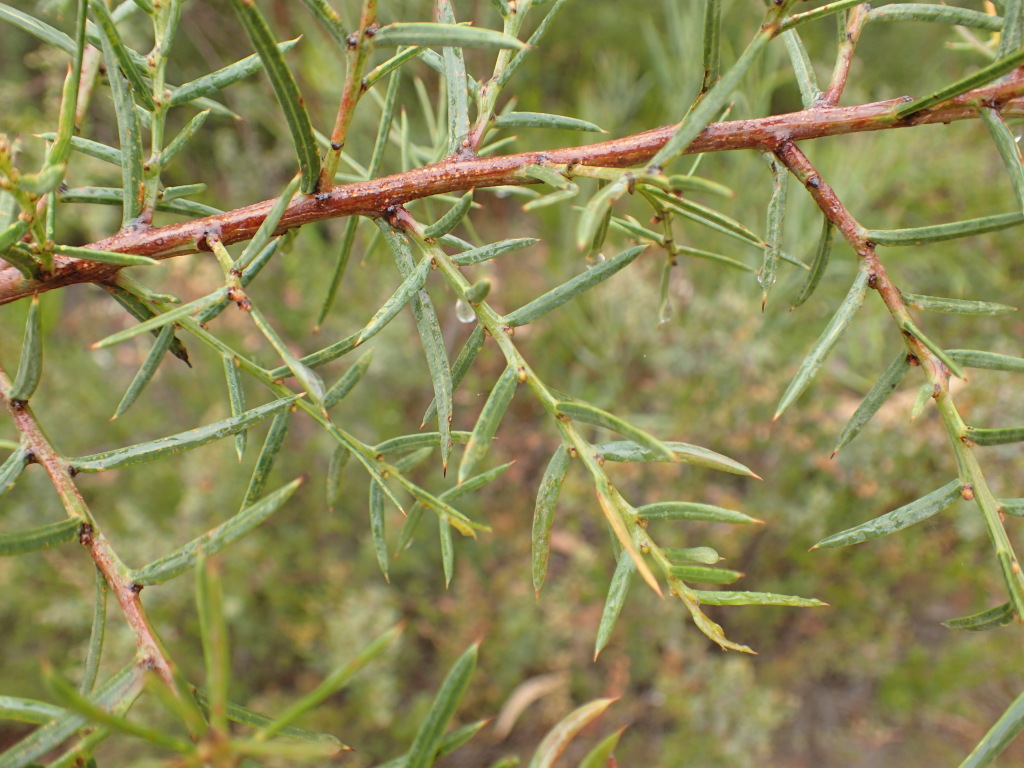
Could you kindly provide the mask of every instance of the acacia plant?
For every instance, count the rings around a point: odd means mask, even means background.
[[[494,0],[490,3],[281,3],[229,0],[234,26],[202,33],[243,38],[253,54],[183,82],[172,75],[196,67],[183,43],[198,34],[203,3],[180,0],[65,0],[59,3],[0,4],[3,38],[34,36],[67,62],[58,112],[32,136],[0,135],[0,298],[7,327],[25,317],[23,342],[0,349],[0,397],[7,411],[0,494],[27,483],[39,514],[27,528],[0,514],[0,555],[24,557],[77,542],[96,570],[91,635],[81,665],[49,658],[41,672],[48,699],[0,696],[0,716],[36,726],[0,754],[0,767],[86,765],[107,738],[140,739],[177,766],[291,763],[334,755],[359,734],[312,732],[294,724],[399,640],[400,624],[373,639],[285,710],[261,715],[229,695],[230,645],[219,571],[255,527],[270,528],[307,476],[277,479],[278,459],[314,437],[331,448],[309,474],[325,483],[331,508],[368,486],[369,533],[384,580],[419,528],[435,526],[440,566],[447,584],[456,575],[455,539],[490,537],[488,510],[471,517],[463,503],[488,483],[501,484],[510,464],[488,465],[488,452],[514,400],[531,399],[546,416],[547,464],[533,506],[531,569],[538,596],[545,582],[563,482],[573,472],[592,484],[591,508],[573,511],[607,526],[611,580],[594,643],[595,656],[609,642],[633,581],[680,604],[698,630],[724,650],[751,651],[707,615],[703,606],[821,606],[813,597],[730,589],[742,574],[717,564],[725,525],[761,523],[750,514],[709,503],[699,488],[663,488],[652,502],[615,481],[615,463],[689,465],[755,479],[756,468],[686,440],[704,437],[645,428],[561,388],[564,382],[538,372],[544,355],[519,328],[549,322],[548,314],[630,269],[660,274],[659,302],[648,311],[648,324],[687,322],[672,315],[673,282],[692,260],[708,260],[756,279],[764,313],[780,309],[776,280],[785,270],[801,283],[793,308],[808,303],[832,263],[856,262],[846,296],[829,297],[832,315],[777,402],[776,420],[800,401],[866,302],[882,302],[902,347],[895,359],[872,361],[874,383],[836,441],[836,452],[852,441],[906,379],[919,388],[914,413],[933,405],[948,439],[932,449],[949,480],[899,508],[818,541],[818,549],[841,547],[896,533],[966,499],[983,522],[1006,593],[1001,605],[946,622],[953,629],[985,630],[1024,620],[1024,580],[1005,517],[1024,514],[1020,488],[995,488],[985,476],[989,447],[1024,441],[1024,427],[971,422],[958,405],[950,386],[974,367],[1024,373],[1024,359],[981,349],[952,349],[932,330],[929,312],[997,316],[1014,308],[988,299],[926,296],[890,277],[887,249],[975,236],[1024,223],[1024,165],[1009,122],[1024,112],[1024,0],[1000,0],[975,8],[919,3],[703,1],[701,72],[688,94],[659,93],[679,122],[597,143],[517,151],[516,141],[602,130],[575,116],[515,109],[515,95],[529,96],[528,64],[573,33],[558,24],[566,0]],[[811,139],[973,120],[985,125],[1012,184],[1013,196],[989,216],[909,228],[873,229],[862,223],[803,149]],[[68,414],[94,407],[65,385],[59,403],[32,398],[49,373],[74,381],[47,349],[75,320],[71,306],[48,305],[49,293],[85,283],[77,305],[123,308],[119,330],[90,338],[95,355],[146,342],[146,351],[113,416],[158,405],[146,389],[162,366],[220,367],[224,388],[201,393],[213,417],[185,425],[168,416],[132,433],[90,434],[96,452],[81,456],[67,445]],[[222,498],[178,525],[184,543],[125,555],[108,535],[110,511],[87,504],[94,473],[146,473],[146,465],[229,437],[238,458],[258,453],[235,512],[220,509]],[[867,103],[841,103],[860,40],[883,22],[923,22],[954,28],[962,49],[949,56],[959,73],[931,92]],[[249,199],[214,208],[207,187],[233,168],[210,167],[204,138],[214,121],[235,121],[229,93],[259,78],[267,96],[250,119],[277,111],[293,149],[294,178],[278,186],[270,172]],[[339,406],[371,369],[372,338],[410,313],[422,356],[402,363],[433,389],[421,426],[386,386],[372,394],[375,412],[396,414],[405,426],[377,435]],[[486,721],[448,731],[476,662],[475,644],[458,659],[395,766],[426,766],[468,741]],[[579,268],[567,281],[545,274],[543,288],[525,301],[487,270],[496,259],[513,275],[516,253],[539,246],[530,217],[554,216],[573,233]],[[145,611],[149,596],[188,588],[192,578],[205,675],[189,678]],[[329,80],[336,106],[326,121],[301,96],[310,75],[296,67],[289,23],[300,17],[317,22],[342,69]],[[756,232],[721,210],[734,191],[701,173],[711,154],[727,152],[763,167],[766,225]],[[782,50],[803,104],[800,111],[744,115],[741,95],[768,52]],[[819,244],[806,261],[783,246],[787,211],[803,193],[819,209]],[[550,766],[575,734],[609,705],[601,698],[571,713],[541,742],[531,765]],[[373,281],[390,295],[373,313],[358,314],[349,261],[388,253],[395,269],[374,266]],[[987,765],[1024,725],[1024,696],[999,721],[963,765]],[[303,320],[284,322],[270,267],[301,264]],[[480,408],[459,409],[458,389],[485,353],[502,359]],[[488,212],[508,209],[507,196],[523,203],[505,238],[486,237]],[[826,40],[835,68],[821,82],[801,34]],[[108,612],[131,631],[134,656],[104,645]],[[190,253],[217,267],[159,284]],[[579,765],[609,765],[616,733],[588,752]],[[471,331],[453,348],[446,327],[453,313]],[[36,477],[44,475],[64,506],[60,515]],[[269,423],[261,448],[247,446],[251,430]],[[321,234],[334,219],[344,219],[335,242]],[[723,41],[738,36],[748,41],[736,54]],[[179,166],[203,175],[184,182]],[[119,224],[101,211],[120,209]]]

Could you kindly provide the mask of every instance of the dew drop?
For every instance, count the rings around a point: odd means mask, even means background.
[[[457,301],[455,307],[455,313],[458,320],[462,323],[467,324],[475,322],[476,318],[476,315],[469,303],[460,298]]]
[[[597,253],[586,256],[586,268],[590,269],[602,262],[603,262],[607,259],[603,253]]]

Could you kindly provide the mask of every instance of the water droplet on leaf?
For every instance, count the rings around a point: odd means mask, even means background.
[[[476,315],[469,303],[460,298],[457,301],[455,307],[455,313],[457,318],[461,323],[468,324],[476,321]]]

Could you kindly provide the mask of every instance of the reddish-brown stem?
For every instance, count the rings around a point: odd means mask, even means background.
[[[530,164],[581,165],[628,167],[647,163],[677,129],[674,125],[587,146],[493,157],[455,158],[403,173],[337,187],[295,199],[288,207],[277,229],[278,234],[307,223],[354,215],[377,216],[387,208],[434,195],[477,188],[535,183],[520,174]],[[815,107],[795,113],[709,125],[686,150],[687,154],[747,149],[774,150],[781,142],[977,118],[976,104],[983,101],[1000,109],[1004,116],[1024,116],[1024,81],[1018,79],[970,92],[945,104],[899,120],[891,113],[906,100],[897,99],[848,107]],[[88,245],[94,249],[136,254],[161,259],[208,249],[205,241],[208,234],[218,234],[225,245],[251,239],[276,200],[268,200],[214,216],[158,228],[126,229],[114,236]],[[12,266],[0,270],[0,304],[71,284],[110,281],[120,267],[55,255],[53,272],[40,279],[27,279]]]
[[[837,106],[846,84],[855,49],[861,32],[868,19],[869,5],[857,5],[850,13],[843,38],[839,45],[839,51],[830,84],[819,100],[819,106]]]
[[[145,614],[140,598],[140,591],[128,577],[128,570],[117,556],[95,522],[73,478],[70,465],[52,446],[26,403],[11,400],[2,393],[9,390],[11,382],[0,367],[0,396],[22,437],[24,446],[31,452],[32,460],[44,468],[62,501],[68,515],[80,524],[79,541],[88,551],[116,598],[135,637],[137,649],[144,664],[155,671],[174,691],[173,669]]]
[[[891,314],[903,329],[905,320],[910,318],[908,308],[898,287],[892,282],[876,252],[875,245],[866,237],[865,230],[856,220],[802,151],[792,141],[785,141],[775,148],[775,155],[805,187],[822,212],[837,228],[869,270],[869,285],[876,290]],[[904,333],[909,352],[932,370],[932,380],[945,389],[948,383],[949,372],[943,362],[915,336]]]
[[[331,136],[331,144],[325,158],[319,183],[319,189],[328,189],[332,186],[351,121],[362,92],[362,79],[363,71],[369,52],[369,39],[376,28],[377,0],[368,0],[364,4],[359,27],[348,39],[349,49],[347,59],[346,77],[339,106]]]

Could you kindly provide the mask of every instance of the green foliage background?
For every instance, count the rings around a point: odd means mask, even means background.
[[[749,588],[820,597],[833,607],[806,611],[766,608],[708,610],[731,637],[754,646],[759,657],[724,654],[692,627],[681,606],[635,588],[608,649],[592,664],[593,640],[612,568],[608,537],[589,484],[569,478],[558,513],[551,574],[537,604],[529,581],[529,529],[535,487],[558,438],[529,397],[515,400],[491,459],[517,464],[464,507],[495,530],[478,541],[458,541],[456,578],[446,591],[429,519],[415,545],[394,561],[390,585],[378,572],[366,520],[366,483],[351,471],[341,505],[329,512],[322,493],[330,444],[297,418],[275,475],[279,482],[307,471],[312,479],[284,509],[222,558],[236,684],[232,697],[262,711],[278,711],[373,635],[404,618],[410,626],[398,649],[303,723],[336,734],[359,749],[344,765],[370,766],[410,740],[448,666],[470,642],[483,637],[480,666],[461,709],[464,721],[496,714],[518,684],[557,675],[549,693],[527,708],[504,742],[489,730],[440,765],[476,767],[507,753],[525,753],[573,706],[599,696],[622,696],[601,723],[628,726],[618,755],[622,766],[932,766],[958,762],[1024,685],[1013,629],[977,635],[947,631],[938,622],[1003,600],[984,531],[974,515],[947,514],[896,536],[847,550],[806,551],[818,539],[911,500],[955,472],[934,412],[907,426],[914,387],[906,386],[854,444],[828,459],[845,419],[902,344],[879,302],[869,302],[810,395],[776,424],[770,421],[777,398],[850,282],[856,266],[847,246],[838,244],[828,276],[811,303],[790,314],[802,275],[785,272],[763,315],[754,277],[709,263],[687,262],[672,277],[676,316],[658,326],[656,264],[639,262],[603,287],[521,331],[528,355],[546,381],[674,439],[691,440],[732,455],[765,477],[763,482],[684,467],[616,466],[613,478],[638,503],[693,493],[766,520],[764,528],[707,532]],[[597,122],[615,137],[676,120],[700,82],[699,5],[666,0],[629,8],[623,3],[571,2],[546,44],[517,77],[518,109],[558,112]],[[168,361],[138,406],[107,422],[150,344],[143,340],[92,353],[85,346],[124,326],[124,314],[89,285],[43,295],[48,363],[33,407],[67,454],[78,456],[227,416],[220,361],[193,348],[193,368]],[[1013,194],[983,124],[969,123],[817,140],[804,148],[853,211],[870,227],[908,227],[1003,210]],[[224,440],[164,462],[80,479],[84,494],[124,559],[140,564],[206,529],[241,499],[256,450],[239,466]],[[37,659],[71,673],[84,658],[93,585],[89,560],[72,547],[0,561],[0,677],[8,694],[42,698]],[[206,202],[228,209],[277,194],[293,172],[293,152],[264,80],[255,76],[222,94],[244,122],[212,118],[167,183],[207,182]],[[1024,267],[1015,230],[882,255],[896,280],[917,293],[975,297],[1019,305]],[[494,302],[510,309],[583,268],[563,208],[525,219],[516,199],[485,196],[470,222],[486,238],[538,236],[543,244],[478,271],[495,282]],[[371,443],[416,425],[432,394],[410,317],[403,316],[371,343],[376,353],[367,378],[339,408],[338,420]],[[843,103],[923,93],[956,75],[960,53],[947,53],[945,26],[877,24],[866,31]],[[20,135],[24,155],[42,153],[32,133],[49,128],[59,102],[64,59],[9,26],[0,26],[0,131]],[[287,337],[318,345],[313,330],[323,286],[344,222],[308,226],[253,293]],[[294,3],[280,0],[264,8],[280,29],[305,38],[289,56],[315,121],[329,123],[343,66],[328,38]],[[226,4],[192,2],[170,79],[183,81],[250,53]],[[357,328],[394,289],[383,248],[360,243],[321,339]],[[190,582],[146,591],[148,612],[187,676],[201,677],[202,663]],[[701,172],[738,190],[727,212],[759,232],[772,178],[752,152],[708,156]],[[732,119],[800,108],[782,46],[774,46],[740,89]],[[944,345],[1020,354],[1024,319],[931,317],[929,329]],[[1019,391],[1006,374],[976,370],[961,398],[976,422],[1024,419]],[[29,473],[2,503],[1,524],[14,530],[40,521],[42,504],[60,504],[41,473]],[[200,295],[219,273],[207,254],[176,259],[146,276],[182,297]],[[456,396],[456,428],[469,429],[504,360],[489,348]],[[819,218],[810,201],[793,190],[786,249],[806,258],[815,248]],[[726,8],[726,56],[744,46],[759,4],[737,0]],[[65,238],[88,242],[117,230],[117,210],[91,210]],[[0,352],[13,365],[28,303],[4,308]],[[1010,489],[1021,473],[1008,446],[987,466],[994,486]],[[355,154],[373,145],[375,106],[360,110],[349,144]],[[440,313],[449,349],[457,351],[469,330],[454,317],[454,296]],[[516,148],[568,145],[576,134],[523,131]],[[827,67],[832,28],[808,30],[808,48]],[[428,18],[423,3],[384,3],[389,19]],[[402,95],[412,126],[427,122],[411,86]],[[123,742],[100,749],[112,765],[138,758]],[[698,247],[721,247],[753,264],[759,256],[701,234]],[[234,342],[245,351],[258,347],[251,327],[238,321]],[[129,653],[133,639],[113,620],[111,646]],[[0,748],[25,732],[0,723]],[[113,120],[91,126],[116,144]],[[440,488],[434,462],[417,479]],[[1024,760],[1018,745],[999,765]],[[384,170],[397,170],[397,152],[388,152]],[[493,13],[489,3],[476,2],[474,15]],[[117,175],[97,163],[94,179]],[[429,94],[437,82],[422,71]],[[16,437],[3,422],[0,439]]]

